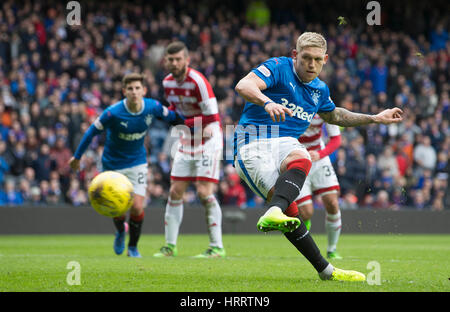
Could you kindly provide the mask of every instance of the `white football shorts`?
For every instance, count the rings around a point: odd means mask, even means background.
[[[308,155],[306,148],[296,139],[292,137],[281,137],[277,138],[258,139],[240,147],[238,150],[238,156],[235,160],[235,167],[239,175],[247,184],[252,190],[256,194],[267,200],[267,196],[269,192],[274,186],[280,174],[280,168],[282,163],[290,153],[296,150],[300,150]]]
[[[171,180],[176,181],[202,181],[218,183],[220,174],[220,168],[223,150],[223,133],[218,122],[213,132],[213,136],[202,145],[196,147],[183,149],[180,145],[175,154],[171,174]]]
[[[148,167],[147,163],[145,163],[140,165],[128,168],[126,168],[118,170],[113,170],[115,171],[123,174],[129,179],[133,186],[135,194],[140,195],[145,197],[146,195],[147,183]]]

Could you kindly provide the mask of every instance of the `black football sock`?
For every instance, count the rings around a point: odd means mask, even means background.
[[[327,267],[329,263],[321,254],[319,249],[315,243],[309,232],[306,227],[303,221],[300,225],[295,231],[283,233],[286,237],[305,257],[313,266],[316,270],[319,273],[323,272]],[[297,217],[300,219],[300,216]]]
[[[298,159],[291,162],[287,165],[287,171],[280,175],[276,181],[274,189],[274,193],[268,207],[276,206],[280,208],[284,213],[290,205],[299,195],[310,169],[312,164],[310,160],[305,158],[306,159]]]
[[[129,240],[128,247],[136,247],[140,237],[144,216],[144,212],[137,216],[130,215],[129,224],[129,236],[130,234]]]
[[[287,171],[280,175],[275,184],[274,193],[268,207],[276,206],[280,208],[284,213],[289,206],[299,195],[302,187],[306,178],[305,173],[297,169],[292,169]]]
[[[120,216],[122,217],[117,217],[113,218],[113,222],[118,232],[123,232],[125,229],[124,223],[125,221],[125,216]]]

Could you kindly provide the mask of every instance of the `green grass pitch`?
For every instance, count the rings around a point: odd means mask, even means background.
[[[114,255],[112,247],[113,235],[56,235],[0,236],[0,292],[30,292],[51,291],[74,292],[78,291],[93,292],[125,291],[138,292],[313,292],[322,291],[329,292],[340,291],[373,292],[383,291],[404,292],[431,291],[450,292],[450,235],[358,235],[342,234],[338,249],[345,259],[332,262],[336,267],[361,271],[367,275],[374,271],[374,267],[368,268],[368,262],[377,261],[380,265],[380,285],[371,285],[364,283],[321,281],[312,267],[281,234],[223,235],[228,257],[224,259],[192,259],[193,255],[203,252],[208,244],[207,235],[180,235],[178,245],[179,257],[170,259],[160,259],[151,257],[164,242],[163,235],[142,235],[139,246],[143,259],[129,259],[125,253],[120,256]],[[71,261],[77,261],[80,265],[80,285],[69,285],[66,278],[73,270],[66,265]],[[326,251],[326,235],[313,235],[322,252]]]

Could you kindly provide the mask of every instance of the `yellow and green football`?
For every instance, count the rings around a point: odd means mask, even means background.
[[[133,185],[126,176],[118,172],[112,171],[106,171],[99,174],[94,178],[89,186],[88,193],[89,199],[92,206],[100,215],[111,217],[117,217],[123,215],[129,210],[133,203]]]

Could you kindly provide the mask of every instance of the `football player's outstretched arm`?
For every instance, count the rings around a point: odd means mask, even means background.
[[[319,113],[320,117],[329,123],[345,127],[351,127],[365,125],[373,123],[377,123],[388,124],[401,122],[403,119],[402,115],[403,111],[399,108],[387,109],[383,111],[376,115],[370,115],[358,113],[355,113],[343,108],[338,107],[330,112],[325,112]]]
[[[236,92],[240,95],[247,101],[253,103],[257,105],[263,106],[266,111],[271,117],[274,122],[279,121],[284,121],[286,112],[292,118],[293,113],[290,109],[274,102],[268,97],[261,92],[267,88],[267,87],[265,82],[254,73],[250,71],[250,73],[239,81],[235,88]]]
[[[156,117],[157,118],[166,122],[167,122],[172,125],[175,126],[175,125],[184,124],[184,119],[174,110],[172,110],[164,106],[159,102],[156,102],[155,109],[154,113]]]
[[[102,132],[102,130],[100,130],[94,125],[96,124],[92,124],[83,136],[81,141],[77,148],[76,152],[75,152],[73,157],[69,160],[69,165],[71,169],[75,171],[79,170],[80,166],[80,160],[83,154],[86,150],[95,136]]]

